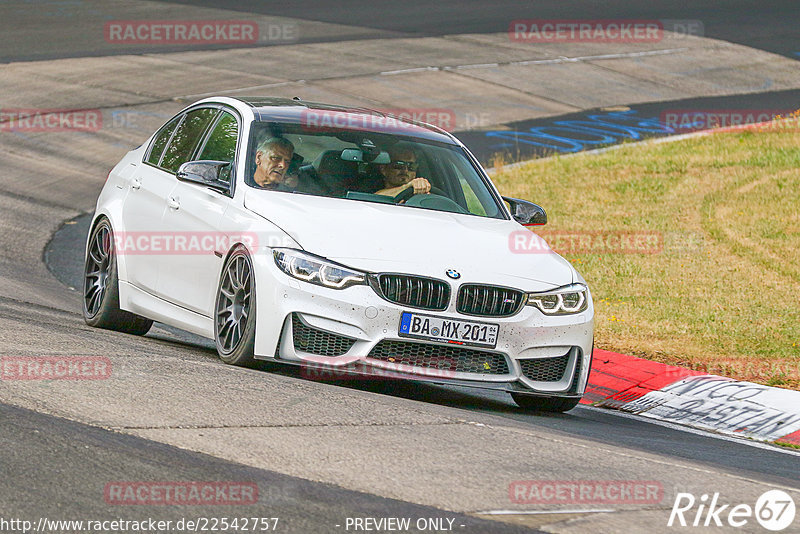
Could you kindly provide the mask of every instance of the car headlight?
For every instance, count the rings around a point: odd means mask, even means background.
[[[366,283],[366,274],[355,271],[321,258],[297,250],[275,248],[273,252],[274,261],[279,268],[288,275],[307,282],[335,289],[342,289],[355,285],[361,285]]]
[[[549,291],[540,293],[528,293],[527,298],[527,305],[534,306],[547,315],[562,315],[579,313],[588,309],[588,288],[584,284],[576,283]]]

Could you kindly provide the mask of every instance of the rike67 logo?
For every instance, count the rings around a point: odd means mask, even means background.
[[[745,527],[754,518],[761,527],[770,531],[782,531],[791,526],[795,518],[796,510],[795,503],[791,496],[781,490],[769,490],[758,498],[755,505],[722,503],[718,492],[710,496],[704,493],[698,500],[692,493],[677,493],[668,521],[667,526],[689,527],[719,527],[728,526],[738,528]]]

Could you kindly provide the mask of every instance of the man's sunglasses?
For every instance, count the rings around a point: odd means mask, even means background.
[[[410,171],[416,171],[418,168],[418,162],[412,162],[399,160],[392,162],[389,166],[393,169],[398,170],[402,170],[407,169]]]

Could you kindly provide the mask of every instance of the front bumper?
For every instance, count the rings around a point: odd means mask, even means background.
[[[529,305],[511,317],[479,317],[462,315],[456,311],[453,296],[446,310],[439,312],[406,307],[383,300],[370,286],[355,286],[342,290],[331,289],[296,280],[287,276],[276,267],[270,255],[257,255],[256,272],[262,275],[257,280],[257,311],[256,358],[277,360],[303,366],[310,376],[325,378],[365,377],[406,379],[535,394],[543,396],[580,397],[584,391],[589,372],[593,335],[593,306],[576,315],[547,316]],[[494,348],[458,347],[451,344],[411,339],[398,335],[401,314],[405,311],[468,321],[499,324],[497,343]],[[460,280],[452,285],[455,296],[460,284],[475,281]]]

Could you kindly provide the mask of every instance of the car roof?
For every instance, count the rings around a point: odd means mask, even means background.
[[[340,106],[295,99],[271,97],[232,97],[251,108],[257,121],[305,124],[323,129],[361,130],[371,132],[396,134],[453,144],[460,144],[451,134],[437,127],[426,123],[397,116],[387,112],[365,108]]]

